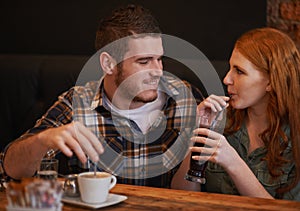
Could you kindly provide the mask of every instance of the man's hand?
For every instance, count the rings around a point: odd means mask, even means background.
[[[38,134],[38,139],[42,142],[45,147],[50,149],[59,150],[67,156],[72,156],[74,152],[82,163],[88,162],[86,155],[88,155],[90,159],[94,162],[98,162],[99,158],[99,154],[103,154],[103,147],[96,136],[87,128],[79,122],[72,122],[72,123],[55,128],[48,129]]]

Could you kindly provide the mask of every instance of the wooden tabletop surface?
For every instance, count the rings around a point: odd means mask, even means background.
[[[111,190],[111,193],[125,195],[129,198],[115,205],[110,206],[103,208],[99,208],[102,210],[176,210],[204,210],[208,211],[225,210],[278,210],[283,211],[300,210],[300,202],[284,200],[276,200],[255,198],[230,195],[188,191],[168,189],[147,187],[118,184]],[[63,208],[64,211],[72,211],[70,210],[78,211],[89,210],[86,208],[64,203]],[[0,192],[0,210],[5,210],[7,203],[6,195],[5,192]]]

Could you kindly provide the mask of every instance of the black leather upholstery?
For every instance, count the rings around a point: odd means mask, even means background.
[[[57,96],[67,90],[74,85],[82,68],[88,60],[90,56],[55,55],[0,55],[0,70],[1,74],[0,81],[0,97],[1,101],[0,108],[0,150],[3,150],[8,143],[17,138],[27,130],[32,127],[37,119],[42,116],[57,98]],[[181,78],[190,81],[197,86],[200,86],[200,83],[195,76],[182,70],[184,66],[176,64],[171,64],[170,62],[166,62],[165,66],[167,70]],[[223,77],[228,68],[226,61],[211,61],[218,72],[220,77]]]
[[[50,56],[28,55],[0,55],[0,62],[1,79],[0,87],[1,85],[0,93],[1,99],[0,110],[1,114],[0,125],[0,146],[2,150],[6,144],[18,137],[28,129],[33,126],[36,121],[56,99],[58,95],[69,88],[75,83],[77,76],[88,57],[82,56]]]

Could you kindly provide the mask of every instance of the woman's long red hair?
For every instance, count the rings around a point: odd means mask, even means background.
[[[276,29],[268,28],[261,28],[249,31],[240,37],[237,41],[234,47],[246,58],[260,70],[268,74],[272,88],[270,95],[270,101],[267,110],[267,114],[269,121],[269,127],[259,135],[263,141],[267,149],[267,153],[265,159],[267,162],[269,172],[274,178],[283,174],[281,167],[288,162],[295,162],[296,174],[295,180],[288,185],[277,190],[278,194],[281,194],[296,186],[300,179],[300,104],[300,55],[293,41],[285,34]],[[231,134],[239,130],[246,116],[246,110],[236,110],[230,107],[227,113],[228,124],[225,129],[225,134]],[[293,160],[291,161],[285,159],[282,155],[288,144],[288,138],[282,129],[287,124],[290,128],[290,135],[292,144]]]

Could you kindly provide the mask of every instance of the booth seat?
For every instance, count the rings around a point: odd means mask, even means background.
[[[1,92],[0,117],[0,150],[3,150],[6,145],[17,138],[34,125],[37,119],[41,117],[52,104],[56,101],[58,96],[75,84],[78,76],[90,57],[86,55],[40,55],[0,54],[0,71],[1,75],[0,80]],[[166,69],[176,75],[180,78],[188,81],[202,89],[201,81],[189,70],[186,71],[187,67],[181,64],[175,63],[165,59],[164,63]],[[228,65],[227,61],[211,61],[211,63],[216,70],[221,80],[228,69]]]

